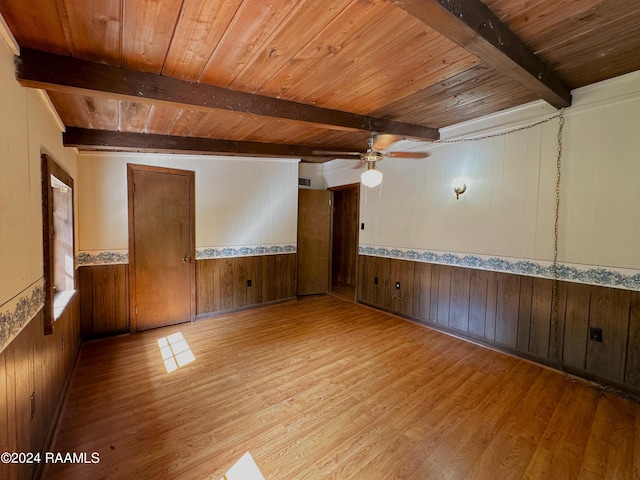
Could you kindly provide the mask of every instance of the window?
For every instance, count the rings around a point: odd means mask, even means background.
[[[74,234],[73,187],[73,180],[69,174],[49,156],[45,154],[42,158],[43,241],[44,274],[45,284],[45,333],[52,333],[55,321],[59,318],[75,292]]]

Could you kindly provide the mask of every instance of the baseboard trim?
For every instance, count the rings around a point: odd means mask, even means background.
[[[61,416],[69,394],[71,381],[74,377],[79,364],[79,361],[84,342],[79,339],[77,350],[72,367],[66,376],[50,426],[44,442],[42,451],[40,453],[43,459],[47,451],[52,451],[52,447],[59,431]],[[37,467],[33,475],[33,480],[40,480],[47,462],[39,462]]]
[[[261,303],[242,306],[229,309],[212,312],[207,312],[196,315],[195,321],[197,321],[215,318],[226,315],[244,311],[282,303],[290,301],[297,300],[297,297],[289,297],[285,298]]]

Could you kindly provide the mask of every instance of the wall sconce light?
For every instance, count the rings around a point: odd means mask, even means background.
[[[456,195],[456,199],[460,199],[459,198],[460,195],[466,192],[467,186],[466,181],[465,179],[461,177],[456,177],[452,182],[452,186],[453,190]]]
[[[375,162],[367,162],[367,170],[361,174],[361,183],[365,186],[370,188],[375,187],[381,184],[383,178],[383,174],[375,168]]]

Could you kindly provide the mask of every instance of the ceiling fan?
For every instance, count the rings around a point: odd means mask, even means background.
[[[381,172],[376,169],[376,163],[386,158],[426,158],[430,154],[426,152],[415,152],[393,151],[385,153],[379,151],[385,149],[402,138],[395,135],[383,135],[376,132],[372,132],[370,137],[367,141],[369,147],[366,152],[360,154],[361,164],[353,168],[359,168],[365,164],[367,165],[367,170],[361,174],[361,183],[368,187],[374,187],[380,185],[383,176]]]
[[[382,180],[382,173],[376,169],[376,163],[386,158],[412,158],[419,159],[428,157],[430,154],[426,152],[416,152],[398,151],[382,152],[394,143],[402,139],[401,135],[383,134],[372,130],[370,138],[367,139],[368,149],[364,152],[327,151],[319,150],[312,152],[316,155],[325,157],[335,155],[339,158],[357,158],[361,161],[352,168],[357,169],[367,166],[367,170],[361,174],[361,181],[365,186],[372,187],[379,185]]]
[[[365,162],[374,162],[379,161],[385,158],[415,158],[417,159],[429,157],[429,153],[423,152],[394,151],[383,153],[381,151],[386,149],[394,143],[402,139],[400,136],[388,134],[381,134],[377,132],[371,132],[371,136],[367,140],[368,148],[366,152],[359,154],[361,160]]]
[[[383,153],[382,151],[388,148],[394,143],[403,139],[400,135],[382,134],[378,132],[372,131],[370,138],[367,139],[368,148],[366,152],[359,152],[320,150],[315,150],[312,154],[323,157],[334,156],[341,158],[357,158],[364,162],[373,162],[382,160],[384,158],[425,158],[429,156],[429,153],[423,152],[412,152],[394,151]],[[361,165],[353,168],[359,168]]]

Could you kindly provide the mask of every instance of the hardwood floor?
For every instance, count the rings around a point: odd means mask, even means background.
[[[441,334],[391,315],[331,296],[318,296],[203,321],[92,342],[84,344],[52,451],[99,453],[99,464],[48,464],[43,476],[48,479],[220,479],[226,470],[248,450],[267,480],[361,479],[541,479],[640,479],[640,406],[610,393],[603,393],[546,368]],[[180,330],[195,356],[195,361],[171,373],[166,373],[156,340]]]
[[[331,286],[331,290],[330,294],[337,297],[353,302],[355,302],[356,293],[356,289],[354,285],[350,285],[343,283],[334,281]]]

